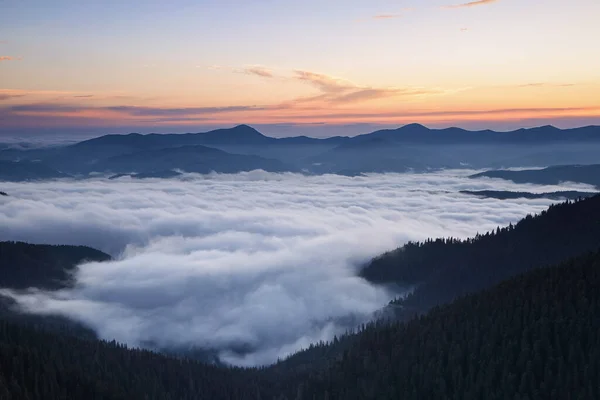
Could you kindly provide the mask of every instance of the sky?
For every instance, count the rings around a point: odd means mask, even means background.
[[[1,0],[0,5],[0,132],[4,134],[87,132],[190,132],[244,123],[259,127],[271,136],[353,134],[364,133],[377,126],[395,126],[417,122],[433,127],[454,126],[503,130],[549,124],[564,127],[600,124],[600,26],[597,22],[600,6],[598,0],[483,0],[467,2],[463,0],[307,0],[303,1],[247,0],[98,1],[84,0]]]

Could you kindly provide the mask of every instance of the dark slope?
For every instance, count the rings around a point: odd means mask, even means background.
[[[103,252],[84,246],[60,246],[31,244],[20,242],[0,242],[0,287],[4,288],[23,289],[30,287],[53,289],[64,287],[66,282],[70,280],[70,274],[77,265],[87,261],[108,261],[111,257]]]
[[[8,181],[12,182],[25,181],[32,181],[63,178],[69,177],[69,175],[62,173],[51,167],[40,162],[22,161],[4,161],[0,160],[0,181]]]
[[[487,198],[492,198],[504,200],[507,199],[517,199],[521,198],[530,199],[536,199],[543,198],[555,200],[575,200],[581,198],[591,197],[600,194],[597,192],[563,191],[539,193],[524,192],[502,191],[485,190],[479,191],[463,191],[459,193]]]
[[[528,216],[517,224],[467,240],[447,239],[430,240],[424,243],[411,243],[373,259],[362,271],[361,275],[372,282],[381,283],[396,282],[404,286],[418,285],[412,295],[400,303],[400,317],[406,318],[417,312],[423,312],[436,305],[449,302],[458,296],[486,288],[502,280],[536,267],[554,264],[571,257],[600,248],[600,195],[583,200],[555,205],[535,217]]]
[[[297,390],[301,399],[512,399],[596,399],[600,398],[600,305],[600,254],[596,253],[567,262],[561,266],[535,270],[502,283],[485,292],[459,299],[451,305],[432,310],[427,316],[405,323],[370,325],[360,333],[334,366],[300,383]]]
[[[516,183],[528,183],[539,184],[556,185],[562,182],[575,182],[593,185],[600,188],[600,164],[594,165],[569,165],[553,166],[537,170],[522,170],[518,171],[500,170],[487,171],[470,176],[472,178],[488,177],[491,178],[498,178],[512,181]]]
[[[600,395],[600,318],[600,254],[594,253],[565,263],[560,266],[534,270],[506,281],[487,291],[459,299],[450,305],[436,308],[427,315],[405,323],[371,324],[362,328],[329,367],[299,369],[284,362],[266,369],[230,369],[171,358],[146,351],[128,349],[115,343],[79,339],[70,335],[57,335],[0,321],[0,398],[13,399],[193,399],[286,399],[290,400],[341,399],[543,399],[566,398],[597,399]],[[339,346],[337,342],[320,346],[324,353]]]
[[[193,399],[273,399],[271,384],[261,383],[255,370],[232,370],[179,359],[171,358],[146,351],[129,349],[116,343],[80,339],[69,335],[61,336],[0,321],[0,399],[19,399],[41,400],[68,399],[72,400],[115,399],[125,400],[162,399],[180,400]]]
[[[109,260],[110,256],[92,248],[81,246],[60,246],[31,244],[19,242],[0,242],[0,289],[24,289],[32,287],[54,290],[72,285],[72,273],[79,264],[88,261],[96,261],[100,262]],[[82,325],[60,316],[24,314],[20,313],[15,307],[12,299],[0,295],[0,319],[31,327],[37,327],[46,331],[88,338],[96,338],[95,333]]]

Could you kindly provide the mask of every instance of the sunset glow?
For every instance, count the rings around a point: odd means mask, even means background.
[[[354,124],[395,125],[417,122],[434,126],[505,127],[546,123],[564,127],[600,123],[599,3],[595,0],[529,2],[506,0],[454,3],[448,0],[352,1],[304,2],[209,1],[129,2],[128,6],[112,0],[91,5],[71,0],[37,1],[4,2],[0,6],[0,131],[7,132],[43,127],[93,127],[116,131],[134,126],[142,130],[192,131],[209,126],[228,126],[236,124],[292,124],[306,127],[306,134],[319,136],[318,125]]]

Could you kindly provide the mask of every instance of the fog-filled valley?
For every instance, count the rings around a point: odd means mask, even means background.
[[[451,170],[422,174],[370,174],[352,177],[337,175],[308,176],[300,174],[256,171],[233,174],[184,175],[171,179],[67,179],[36,182],[2,183],[2,190],[9,195],[0,197],[0,239],[53,244],[86,245],[110,254],[114,261],[83,263],[76,272],[74,287],[53,291],[32,289],[26,292],[3,289],[2,294],[15,298],[22,310],[43,315],[63,315],[93,329],[100,338],[158,350],[209,350],[225,364],[250,366],[270,364],[316,342],[327,341],[370,320],[391,301],[411,289],[394,284],[375,285],[359,277],[360,269],[373,257],[407,242],[440,237],[465,238],[516,222],[530,213],[539,213],[557,200],[516,198],[504,200],[464,194],[459,192],[491,190],[542,193],[572,190],[595,192],[594,186],[572,183],[556,185],[517,184],[499,179],[469,178],[473,170]]]

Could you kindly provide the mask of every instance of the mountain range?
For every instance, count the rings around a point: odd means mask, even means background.
[[[323,139],[304,137],[276,138],[266,136],[247,125],[201,133],[175,134],[146,134],[108,135],[65,146],[31,149],[0,149],[0,158],[3,162],[0,180],[33,180],[70,176],[85,177],[92,173],[164,176],[175,170],[204,173],[211,171],[229,173],[259,169],[276,172],[289,171],[313,174],[332,173],[351,175],[373,172],[390,172],[423,171],[442,168],[459,168],[542,167],[559,164],[597,164],[600,150],[600,125],[564,130],[549,126],[505,132],[483,131],[470,131],[458,128],[430,129],[418,124],[411,124],[392,130],[382,130],[353,137],[334,137]],[[149,157],[156,161],[156,166],[149,162]]]

